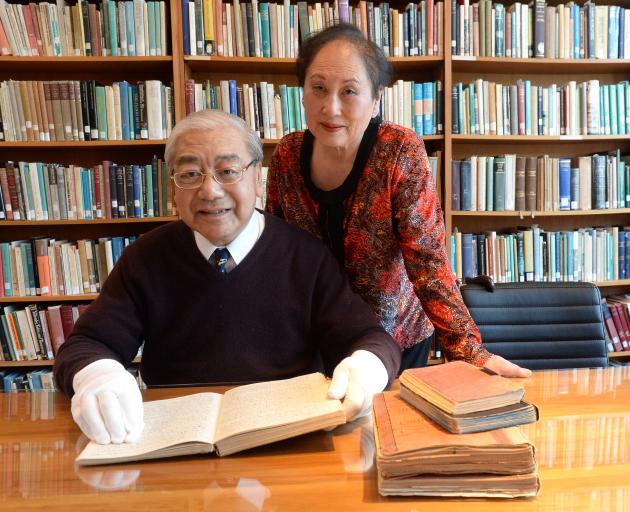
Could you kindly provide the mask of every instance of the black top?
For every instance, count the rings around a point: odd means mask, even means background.
[[[311,173],[311,161],[314,138],[309,130],[305,131],[300,157],[300,169],[311,198],[319,204],[318,221],[324,242],[328,245],[339,262],[344,265],[344,228],[343,224],[345,216],[344,201],[353,194],[362,175],[371,152],[375,145],[381,120],[379,116],[371,120],[363,136],[351,171],[342,184],[335,189],[328,191],[323,191],[313,183]]]
[[[128,366],[145,339],[141,367],[142,376],[148,385],[165,385],[211,383],[236,383],[287,378],[323,369],[330,372],[341,359],[357,349],[367,349],[378,355],[387,368],[391,383],[400,365],[400,349],[381,327],[371,309],[350,288],[345,275],[326,247],[313,236],[266,213],[266,226],[260,238],[245,259],[229,273],[221,275],[202,255],[196,245],[192,231],[180,220],[150,231],[128,247],[108,278],[99,296],[79,319],[69,339],[62,345],[56,358],[54,370],[57,383],[69,396],[73,393],[72,380],[75,373],[89,363],[102,358],[113,358]]]

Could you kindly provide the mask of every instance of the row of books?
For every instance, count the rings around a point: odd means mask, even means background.
[[[62,0],[56,2],[16,3],[0,0],[0,55],[37,56],[158,56],[167,54],[168,31],[166,21],[167,4],[162,0],[128,0],[124,1],[102,0],[92,3],[82,0],[69,4]]]
[[[451,208],[456,211],[556,211],[630,208],[630,156],[621,156],[619,149],[606,155],[599,154],[569,158],[544,155],[539,157],[510,154],[491,156],[471,156],[464,160],[453,160],[451,164]]]
[[[524,58],[581,59],[630,59],[630,9],[614,5],[597,5],[589,0],[581,6],[573,1],[551,5],[545,0],[535,0],[528,2],[515,2],[506,8],[503,4],[489,0],[483,0],[473,3],[452,1],[451,23],[452,29],[451,43],[454,55]]]
[[[489,232],[481,233],[462,233],[456,230],[450,236],[452,270],[459,279],[481,275],[490,276],[496,282],[530,282],[534,281],[557,282],[584,281],[588,282],[621,280],[630,278],[630,227],[597,227],[583,228],[573,231],[546,231],[535,226],[506,233]]]
[[[28,371],[22,370],[5,370],[0,371],[1,391],[5,393],[16,392],[56,391],[52,370],[48,369],[41,369]]]
[[[156,80],[148,80],[132,84],[125,81],[116,82],[111,85],[101,85],[93,81],[19,81],[9,80],[0,82],[0,140],[13,141],[131,140],[143,139],[160,140],[168,137],[175,121],[173,87]]]
[[[630,86],[627,80],[614,84],[602,84],[596,79],[580,82],[570,81],[563,85],[533,85],[530,80],[519,80],[514,84],[501,84],[487,81],[480,78],[469,84],[457,83],[452,88],[452,126],[454,134],[505,135],[549,135],[553,136],[604,135],[621,135],[630,134]]]
[[[608,335],[608,352],[617,352],[630,351],[630,298],[626,296],[601,297],[604,321]]]
[[[107,277],[121,256],[123,249],[135,241],[137,236],[120,237],[104,237],[97,240],[83,239],[73,242],[44,237],[0,243],[0,282],[2,286],[0,296],[11,297],[74,295],[96,293],[101,290]]]
[[[306,122],[302,102],[303,91],[301,87],[288,86],[284,84],[277,86],[272,83],[264,82],[238,85],[236,80],[222,80],[216,85],[210,82],[196,83],[192,80],[186,80],[185,87],[186,109],[187,113],[207,109],[218,109],[240,116],[260,137],[274,139],[292,132],[306,129]],[[428,135],[443,133],[442,81],[420,83],[398,80],[390,87],[386,87],[381,98],[381,112],[383,119],[397,123],[414,130],[421,135]]]
[[[61,305],[54,305],[43,308],[36,304],[30,304],[23,308],[18,308],[14,306],[4,306],[2,310],[0,330],[1,355],[3,361],[19,361],[52,360],[57,353],[60,347],[70,334],[78,318],[88,306],[84,304],[74,305],[67,304]]]
[[[442,80],[421,83],[419,82],[398,80],[390,87],[385,87],[381,96],[380,112],[383,119],[406,127],[413,130],[420,135],[434,135],[443,133],[443,105]]]
[[[383,49],[385,54],[391,56],[406,56],[437,55],[441,53],[440,43],[442,39],[444,11],[442,2],[423,0],[408,3],[404,9],[391,8],[386,1],[376,6],[373,2],[361,0],[354,6],[349,6],[348,0],[317,2],[298,1],[295,5],[286,0],[282,3],[234,0],[224,3],[219,0],[184,0],[182,4],[183,46],[185,55],[211,55],[253,57],[297,57],[299,42],[305,40],[309,35],[341,22],[351,23],[360,28],[365,36]]]
[[[0,162],[0,220],[80,220],[157,217],[175,215],[173,192],[165,162],[155,156],[150,164],[117,164],[110,161],[91,167],[34,162]]]

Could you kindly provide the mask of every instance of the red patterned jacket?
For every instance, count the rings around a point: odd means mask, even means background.
[[[463,359],[480,366],[491,356],[481,342],[479,333],[465,306],[449,264],[445,246],[445,231],[440,208],[423,141],[413,131],[384,121],[379,128],[377,138],[355,192],[345,201],[344,238],[344,253],[345,267],[353,287],[373,308],[379,316],[383,326],[403,349],[410,347],[428,337],[436,329],[443,349],[449,360]],[[266,210],[321,237],[317,221],[318,203],[311,198],[300,170],[300,156],[304,132],[294,132],[284,137],[276,147],[268,174]]]

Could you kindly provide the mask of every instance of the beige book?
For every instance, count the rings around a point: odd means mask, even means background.
[[[376,394],[373,403],[374,431],[379,494],[384,495],[450,496],[509,498],[520,496],[535,496],[540,488],[533,448],[518,428],[514,427],[461,435],[448,433],[400,398],[395,391]]]
[[[75,80],[70,83],[70,87],[74,87],[74,100],[73,104],[76,114],[77,125],[78,133],[78,140],[85,140],[85,129],[82,110],[80,82],[81,81]]]
[[[68,97],[68,103],[70,114],[71,123],[72,131],[72,140],[79,140],[79,133],[82,133],[83,127],[78,124],[78,121],[76,109],[76,104],[77,100],[75,94],[74,81],[67,81]]]
[[[32,81],[27,81],[27,89],[29,102],[33,124],[33,134],[35,142],[43,140],[43,129],[41,111],[36,82]]]
[[[86,241],[85,239],[81,239],[77,241],[79,257],[81,275],[80,282],[80,290],[82,290],[82,293],[90,293],[90,281],[88,265],[87,256]]]
[[[345,423],[345,415],[340,401],[326,398],[329,383],[321,373],[314,373],[294,378],[246,385],[234,388],[222,395],[217,393],[201,393],[169,399],[144,403],[144,414],[145,428],[138,443],[102,445],[91,441],[75,460],[80,465],[94,465],[215,452],[222,456]]]
[[[68,81],[58,81],[59,89],[59,95],[61,110],[63,131],[65,140],[69,141],[73,140],[73,131],[71,110]]]
[[[120,94],[120,86],[117,82],[112,85],[114,104],[115,133],[115,140],[122,140],[122,114]]]
[[[33,119],[32,114],[32,98],[29,102],[28,83],[26,80],[17,82],[19,90],[19,102],[21,105],[24,118],[23,124],[27,142],[28,141],[34,141]]]
[[[43,81],[35,81],[34,83],[37,88],[37,94],[41,116],[41,122],[40,131],[43,141],[51,141],[51,131],[54,132],[54,124],[52,121],[52,111],[50,103],[47,99]]]

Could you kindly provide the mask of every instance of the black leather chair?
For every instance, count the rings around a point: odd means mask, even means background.
[[[461,289],[463,298],[480,331],[482,339],[488,350],[528,369],[540,369],[586,367],[606,367],[608,363],[605,328],[601,306],[599,289],[591,283],[526,283],[494,284],[490,281],[486,285],[466,284]]]

